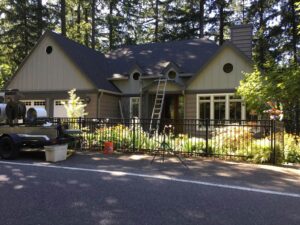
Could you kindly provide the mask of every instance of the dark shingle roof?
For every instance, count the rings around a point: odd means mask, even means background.
[[[63,50],[68,56],[85,75],[94,83],[97,88],[106,90],[110,91],[119,92],[119,90],[109,81],[107,79],[110,75],[107,70],[108,66],[108,63],[106,59],[104,54],[100,53],[80,44],[53,32],[48,32],[55,41]]]
[[[194,39],[190,40],[175,41],[164,43],[154,43],[131,46],[123,47],[109,53],[105,56],[109,59],[109,64],[111,69],[109,73],[115,73],[126,74],[136,63],[143,70],[145,74],[154,74],[162,73],[164,69],[169,63],[173,63],[180,68],[180,72],[187,73],[196,73],[214,53],[218,50],[219,46],[212,41],[205,39]]]
[[[111,78],[115,74],[127,75],[134,67],[138,66],[143,71],[144,75],[155,75],[163,73],[165,68],[170,64],[176,65],[179,69],[181,73],[195,74],[218,50],[219,46],[212,41],[205,39],[199,39],[175,41],[164,43],[153,43],[138,45],[128,46],[120,48],[105,55],[100,52],[95,51],[53,32],[48,32],[51,36],[61,47],[68,56],[90,80],[94,83],[97,88],[112,91],[120,91],[106,78]]]

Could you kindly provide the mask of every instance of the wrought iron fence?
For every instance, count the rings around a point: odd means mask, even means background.
[[[72,129],[81,129],[83,132],[83,140],[82,145],[84,149],[90,149],[103,150],[105,142],[112,142],[115,150],[125,152],[145,152],[149,153],[154,152],[168,152],[192,156],[199,155],[205,156],[226,157],[242,158],[246,160],[276,163],[283,157],[283,138],[284,124],[270,120],[249,121],[221,120],[198,120],[194,119],[174,120],[161,120],[160,125],[158,130],[149,130],[151,119],[111,119],[71,118],[53,118],[52,122],[61,124],[67,128]]]

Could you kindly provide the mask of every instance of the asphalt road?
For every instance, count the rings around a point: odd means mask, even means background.
[[[288,169],[273,167],[263,167],[245,164],[227,163],[216,161],[194,160],[188,161],[189,168],[184,168],[180,163],[170,160],[165,163],[156,162],[151,166],[149,162],[150,158],[122,156],[106,156],[94,154],[72,156],[68,161],[52,164],[44,163],[42,159],[26,157],[13,161],[0,161],[0,225],[43,225],[128,224],[132,225],[153,224],[208,224],[245,225],[249,224],[266,225],[300,225],[300,202],[299,169]]]

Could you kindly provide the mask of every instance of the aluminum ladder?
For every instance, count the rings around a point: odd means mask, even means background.
[[[167,79],[165,78],[160,78],[158,81],[158,82],[155,99],[151,117],[150,126],[150,132],[154,131],[158,131],[161,117],[163,107],[165,96],[165,92],[167,83]]]

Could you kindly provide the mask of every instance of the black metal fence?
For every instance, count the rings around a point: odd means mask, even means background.
[[[284,140],[283,136],[284,130],[284,124],[270,120],[251,121],[215,120],[198,120],[194,119],[176,120],[161,120],[160,125],[158,130],[150,130],[151,119],[112,119],[70,118],[53,118],[51,122],[60,123],[67,128],[72,129],[79,129],[83,131],[82,135],[83,139],[82,145],[83,149],[92,149],[102,151],[106,142],[112,142],[115,150],[125,152],[145,152],[149,153],[153,152],[174,153],[192,156],[198,155],[207,156],[239,158],[246,160],[257,162],[266,162],[277,163],[283,156],[283,152]]]

